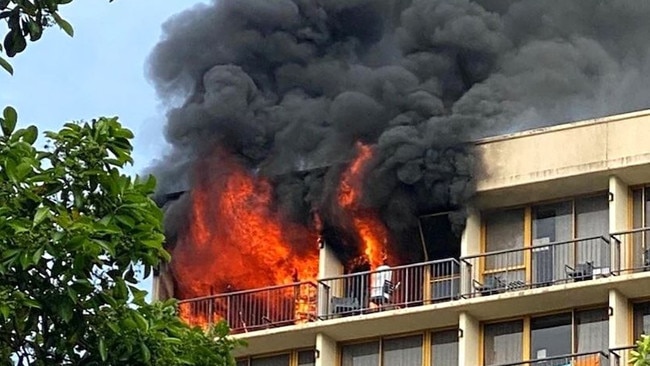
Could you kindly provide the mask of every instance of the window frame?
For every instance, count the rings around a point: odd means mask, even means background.
[[[384,341],[388,340],[412,337],[415,336],[421,336],[422,342],[421,346],[422,350],[422,365],[427,366],[431,365],[433,352],[431,352],[433,336],[437,333],[441,332],[456,331],[458,335],[459,328],[456,326],[423,331],[412,332],[359,339],[347,342],[342,342],[337,345],[337,365],[341,366],[343,361],[343,347],[371,342],[379,342],[379,361],[377,366],[384,366],[384,357],[383,353],[384,349]],[[459,343],[459,337],[457,337],[457,343]]]
[[[480,325],[479,350],[479,365],[485,366],[485,326],[488,325],[504,323],[521,320],[523,324],[522,329],[522,357],[521,362],[531,361],[531,330],[531,319],[536,318],[571,313],[571,346],[572,354],[577,353],[578,344],[577,343],[577,329],[576,314],[580,312],[592,310],[609,310],[609,304],[599,304],[593,305],[547,312],[537,313],[525,316],[504,318],[498,320],[482,322]],[[611,318],[607,316],[607,322],[609,323]],[[607,352],[609,349],[603,349],[602,352]]]
[[[535,207],[565,202],[571,202],[571,240],[577,240],[577,225],[576,202],[583,199],[598,197],[607,197],[608,190],[600,190],[595,192],[574,196],[553,199],[533,202],[523,204],[485,210],[481,211],[480,240],[479,277],[480,281],[483,281],[486,275],[515,270],[523,270],[526,284],[532,282],[532,253],[530,249],[533,247],[533,211]],[[487,251],[488,239],[487,217],[492,214],[523,209],[523,246],[515,249],[523,251],[523,265],[500,268],[493,268],[487,269],[486,264],[486,254],[492,253]],[[577,251],[577,246],[574,245],[573,252]]]

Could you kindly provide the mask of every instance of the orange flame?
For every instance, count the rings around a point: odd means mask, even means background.
[[[207,160],[198,165],[198,179],[191,193],[192,216],[189,221],[190,225],[183,237],[178,238],[171,265],[176,284],[176,298],[187,299],[228,292],[292,283],[298,278],[305,281],[314,279],[318,272],[318,251],[314,243],[318,240],[316,231],[295,223],[285,221],[273,208],[273,197],[272,186],[267,180],[253,175],[226,153],[219,151],[217,157],[218,164],[211,164]],[[183,319],[191,319],[188,309],[182,309]],[[198,319],[198,323],[203,323],[203,319]]]
[[[342,178],[339,188],[338,199],[339,206],[350,215],[352,216],[352,223],[356,232],[362,244],[364,255],[373,270],[382,264],[386,251],[389,234],[387,229],[384,225],[376,211],[366,208],[361,207],[362,189],[363,180],[365,171],[364,170],[372,158],[373,152],[370,146],[361,143],[357,143],[357,148],[358,152],[355,159],[344,172]]]

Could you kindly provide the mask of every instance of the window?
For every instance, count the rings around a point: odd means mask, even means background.
[[[398,366],[409,366],[422,365],[422,360],[423,356],[422,349],[422,335],[417,335],[417,336],[389,339],[384,340],[382,349],[383,357],[382,355],[384,365]]]
[[[289,366],[293,365],[304,366],[315,366],[314,354],[314,350],[304,350],[302,351],[294,351],[282,354],[269,356],[257,356],[246,358],[238,359],[235,366]]]
[[[377,366],[379,363],[379,341],[375,341],[371,342],[343,346],[342,351],[342,366]]]
[[[641,334],[650,334],[650,302],[634,304],[634,339],[639,339]]]
[[[443,331],[432,333],[431,342],[431,361],[430,366],[458,366],[458,329],[453,330]]]
[[[569,311],[564,313],[535,317],[529,317],[519,320],[484,325],[484,365],[488,366],[520,361],[542,359],[558,356],[599,352],[608,350],[608,319],[607,308]]]
[[[484,214],[485,244],[485,255],[482,260],[481,275],[478,280],[482,288],[490,284],[500,284],[504,288],[514,286],[518,288],[525,284],[530,285],[543,286],[566,281],[591,279],[603,274],[610,274],[611,248],[609,242],[599,237],[609,234],[609,204],[607,195],[603,193],[554,203],[542,204]]]
[[[574,349],[577,353],[602,351],[607,349],[609,340],[608,337],[609,331],[608,318],[608,311],[606,308],[580,311],[575,313],[575,340],[576,344]]]
[[[298,366],[315,366],[315,355],[313,350],[309,350],[307,351],[303,351],[298,353]]]
[[[289,366],[290,362],[290,354],[283,354],[285,355],[280,355],[262,358],[252,359],[250,365],[253,366]]]
[[[549,357],[565,355],[572,353],[572,313],[565,313],[567,314],[554,315],[535,318],[531,319],[531,344],[530,351],[531,349],[530,359],[541,359]]]
[[[632,192],[633,198],[633,229],[650,228],[650,187],[634,189]],[[650,231],[642,231],[632,235],[631,239],[632,243],[633,261],[633,268],[639,268],[648,269],[650,266]]]
[[[523,321],[519,320],[504,323],[490,324],[486,325],[484,329],[484,363],[486,366],[521,361],[523,350],[522,346],[523,340]]]
[[[341,366],[458,366],[458,329],[397,337],[388,337],[377,340],[360,343],[345,345],[341,346]],[[424,345],[430,343],[430,352],[425,352]]]

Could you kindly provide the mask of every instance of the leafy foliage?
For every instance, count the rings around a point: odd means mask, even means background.
[[[650,335],[641,335],[640,339],[636,343],[636,349],[630,352],[630,357],[629,364],[636,366],[650,366]]]
[[[58,132],[47,132],[49,148],[39,149],[34,147],[38,134],[36,126],[16,130],[18,116],[13,108],[7,107],[0,118],[0,296],[0,364],[61,365],[121,365],[125,364],[160,365],[228,365],[233,363],[230,352],[237,343],[227,337],[228,328],[221,324],[207,334],[198,328],[191,329],[178,319],[174,301],[152,304],[145,303],[145,292],[137,289],[136,271],[141,270],[146,276],[162,260],[169,260],[169,255],[163,248],[162,213],[149,197],[155,187],[155,178],[131,178],[119,172],[131,160],[131,131],[122,127],[116,118],[104,118],[81,124],[68,123]]]
[[[27,41],[36,41],[40,39],[43,33],[45,28],[56,24],[71,37],[74,35],[74,30],[71,24],[60,16],[59,11],[59,6],[71,3],[74,0],[0,0],[0,19],[4,19],[7,23],[8,31],[0,47],[0,52],[4,51],[7,57],[14,57],[15,55],[24,51],[27,46]],[[0,66],[10,73],[13,73],[13,68],[6,60],[0,56]]]

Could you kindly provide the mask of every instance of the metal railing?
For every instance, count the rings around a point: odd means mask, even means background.
[[[641,228],[637,229],[621,232],[611,234],[612,242],[622,249],[623,257],[621,268],[620,267],[621,272],[640,272],[650,270],[650,228]]]
[[[208,326],[218,321],[225,320],[233,333],[238,333],[311,321],[316,319],[317,296],[318,288],[315,282],[300,282],[292,284],[222,294],[179,301],[179,315],[188,324],[198,326]]]
[[[613,348],[609,350],[611,362],[611,366],[622,366],[627,365],[630,355],[629,356],[630,351],[636,349],[636,346],[630,345],[632,346],[628,346]]]
[[[457,299],[460,293],[460,262],[456,259],[446,259],[416,264],[394,267],[384,270],[362,272],[319,280],[319,319],[328,319],[348,315],[361,314],[376,311],[415,306]]]
[[[602,352],[590,352],[571,354],[567,355],[555,356],[532,360],[515,362],[511,363],[500,364],[497,366],[520,366],[524,365],[529,366],[605,366],[609,365],[609,354],[601,351]]]
[[[618,266],[618,250],[613,250],[609,238],[602,236],[598,236],[544,244],[529,247],[497,251],[462,258],[464,283],[463,296],[489,295],[528,288],[541,287],[561,283],[589,280],[615,274]]]

